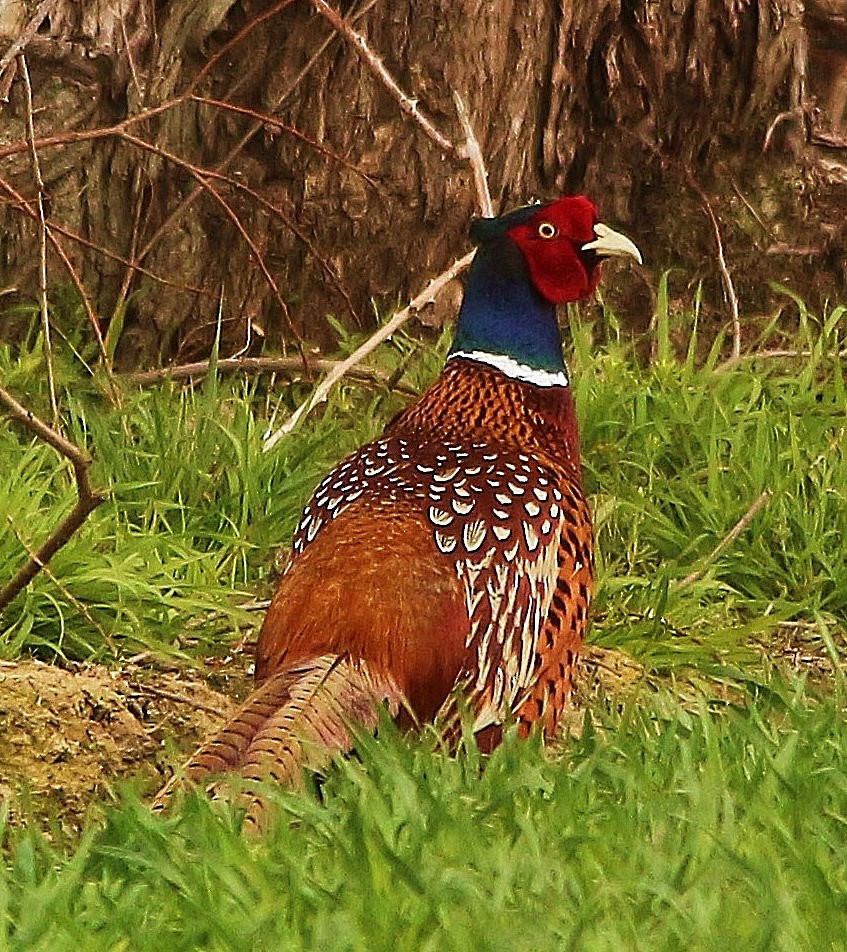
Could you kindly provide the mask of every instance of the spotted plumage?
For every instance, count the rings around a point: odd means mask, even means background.
[[[639,254],[631,242],[600,224],[588,200],[573,197],[477,223],[471,233],[481,246],[471,272],[451,354],[441,375],[424,395],[389,424],[383,435],[345,459],[318,485],[297,526],[288,563],[264,622],[256,651],[257,692],[227,727],[194,756],[186,771],[194,780],[211,771],[238,770],[249,781],[296,773],[296,763],[314,763],[300,753],[304,737],[326,751],[350,746],[349,721],[373,727],[377,705],[384,702],[405,725],[432,719],[454,732],[458,709],[466,706],[481,747],[488,750],[498,742],[504,725],[514,717],[524,735],[537,723],[551,736],[570,691],[572,674],[588,619],[593,565],[591,517],[581,488],[578,428],[556,320],[555,303],[584,296],[597,282],[599,260],[607,254]],[[247,803],[252,816],[261,813],[260,797]]]

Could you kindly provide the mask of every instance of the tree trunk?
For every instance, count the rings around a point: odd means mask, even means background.
[[[113,320],[119,360],[127,367],[206,354],[221,315],[222,353],[233,353],[266,336],[274,347],[300,337],[324,349],[333,339],[328,313],[350,326],[372,324],[372,299],[383,307],[407,298],[466,249],[466,222],[478,210],[468,162],[438,145],[407,116],[371,68],[306,0],[218,0],[199,5],[193,0],[55,0],[52,13],[22,46],[31,80],[36,143],[52,236],[71,264],[75,277],[50,245],[50,288],[80,283],[105,329]],[[806,87],[808,27],[843,16],[844,0],[819,0],[806,22],[800,0],[605,0],[529,4],[511,0],[397,0],[356,4],[344,12],[399,85],[454,145],[463,141],[452,94],[464,97],[486,160],[496,209],[565,192],[586,191],[614,224],[630,231],[647,256],[649,277],[618,303],[636,324],[652,311],[649,287],[663,268],[678,265],[687,282],[703,279],[717,315],[723,313],[715,234],[703,205],[712,202],[743,310],[766,310],[771,278],[789,282],[813,302],[844,291],[844,172],[839,131],[843,116],[832,116],[824,141],[811,138],[814,114]],[[18,289],[0,299],[0,305],[33,301],[38,287],[39,234],[35,174],[26,136],[27,92],[22,61],[13,59],[0,79],[10,92],[0,119],[0,285]],[[37,11],[35,0],[0,0],[0,66]],[[840,108],[823,82],[818,92],[829,111]],[[838,44],[825,55],[847,58]],[[7,311],[5,334],[16,329]]]

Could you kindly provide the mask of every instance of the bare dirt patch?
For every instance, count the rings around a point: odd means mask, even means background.
[[[153,664],[149,658],[117,669],[91,664],[68,668],[36,661],[0,662],[0,800],[7,804],[13,824],[38,822],[46,829],[57,827],[67,835],[79,832],[92,805],[113,800],[118,784],[129,780],[145,794],[154,792],[170,774],[170,770],[219,727],[250,688],[246,657],[237,655],[206,670]],[[568,733],[578,730],[584,704],[599,692],[615,696],[641,678],[642,667],[622,653],[589,646],[585,656],[574,709],[565,720]]]
[[[91,804],[113,798],[117,781],[134,780],[144,792],[155,790],[168,773],[168,767],[192,750],[233,711],[237,697],[243,695],[249,684],[244,658],[237,658],[223,670],[219,667],[209,674],[192,669],[151,667],[147,664],[130,664],[116,670],[100,665],[82,665],[70,669],[36,661],[0,662],[0,801],[6,801],[13,822],[33,822],[34,817],[41,817],[46,827],[56,823],[66,833],[78,831]]]

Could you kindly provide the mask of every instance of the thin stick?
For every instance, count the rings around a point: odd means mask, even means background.
[[[762,351],[755,351],[729,358],[716,368],[716,372],[723,372],[733,369],[743,361],[760,359],[787,358],[808,358],[813,356],[813,352],[809,350],[789,349],[770,349]],[[840,358],[847,358],[847,347],[830,355],[828,354],[822,355]]]
[[[193,698],[188,697],[178,692],[158,687],[136,679],[132,685],[136,691],[142,694],[148,694],[165,699],[184,704],[196,709],[223,719],[228,716],[229,712],[218,707]]]
[[[742,202],[758,224],[766,236],[773,241],[773,232],[762,219],[758,212],[741,190],[734,178],[730,177],[730,183],[735,193]]]
[[[55,252],[65,267],[80,296],[89,321],[94,330],[101,356],[106,363],[106,350],[98,319],[87,291],[79,275],[52,230],[48,228],[47,237]],[[0,188],[13,197],[15,204],[36,221],[38,221],[37,213],[30,207],[30,203],[7,181],[0,177]]]
[[[290,416],[288,420],[266,438],[263,448],[265,452],[273,448],[282,437],[293,430],[301,418],[309,412],[319,403],[325,400],[332,387],[354,366],[394,333],[415,313],[426,305],[433,302],[442,289],[459,274],[469,266],[475,254],[475,249],[456,262],[449,268],[428,283],[425,289],[404,308],[398,312],[345,360],[336,365],[307,401],[303,404]]]
[[[44,204],[44,193],[45,189],[35,142],[32,89],[28,65],[24,53],[18,55],[18,63],[24,83],[26,94],[26,121],[27,137],[30,148],[30,159],[37,190],[37,204],[39,231],[39,299],[43,339],[43,347],[47,369],[48,387],[52,415],[53,427],[58,426],[59,412],[55,383],[55,373],[48,306],[47,259],[48,232]]]
[[[0,58],[0,74],[2,74],[12,61],[21,53],[36,34],[44,19],[52,12],[52,8],[55,6],[56,0],[42,0],[19,36]]]
[[[493,208],[488,184],[487,173],[480,146],[472,127],[466,105],[458,92],[454,91],[454,100],[459,118],[465,134],[466,140],[459,153],[467,158],[472,168],[476,190],[482,216],[488,218],[494,217]]]
[[[74,231],[52,221],[49,225],[49,230],[65,237],[82,246],[99,253],[107,258],[125,266],[129,269],[139,273],[164,286],[171,287],[181,292],[189,293],[197,295],[208,295],[212,293],[208,288],[183,284],[163,276],[117,253],[110,249],[93,242]]]
[[[356,31],[326,0],[311,0],[312,4],[317,12],[331,23],[334,29],[346,38],[363,62],[382,83],[397,102],[403,112],[415,121],[431,140],[443,150],[451,154],[457,154],[457,147],[440,132],[420,110],[418,101],[407,95],[391,75],[378,55],[372,50],[364,36]]]
[[[79,144],[117,136],[132,127],[180,106],[186,101],[182,96],[164,102],[128,117],[113,125],[93,129],[71,130],[40,138],[36,142],[37,147],[44,149],[58,146]],[[26,142],[14,141],[0,146],[0,159],[27,151],[28,147]]]
[[[705,192],[696,180],[690,170],[686,168],[685,173],[690,185],[697,193],[700,198],[705,211],[711,223],[716,243],[718,265],[725,291],[730,306],[733,334],[732,357],[738,359],[741,355],[741,330],[738,299],[730,273],[727,267],[719,225],[711,204]]]
[[[701,568],[695,570],[690,573],[678,583],[679,588],[692,583],[700,578],[708,565],[712,563],[724,551],[733,544],[752,521],[760,510],[773,498],[773,490],[764,490],[754,501],[745,513],[709,555],[702,561]]]
[[[237,371],[263,373],[304,373],[303,361],[298,357],[237,357],[221,358],[216,363],[216,371]],[[210,369],[210,360],[204,360],[176,366],[132,373],[124,377],[127,381],[138,386],[146,386],[166,380],[178,380],[207,374]],[[389,384],[393,375],[371,368],[350,368],[347,374],[358,379],[385,384]],[[339,365],[339,361],[323,359],[314,360],[310,359],[304,371],[311,374],[322,373],[330,373]],[[412,395],[416,392],[408,387],[393,384],[392,389]]]
[[[0,386],[0,401],[9,416],[22,424],[72,463],[77,487],[77,501],[71,512],[56,528],[39,550],[30,556],[29,560],[0,592],[0,612],[6,607],[46,565],[55,553],[67,543],[92,511],[107,499],[107,495],[92,490],[89,478],[90,459],[77,447],[19,403]]]
[[[139,252],[138,259],[143,260],[163,235],[170,232],[174,224],[203,192],[201,188],[195,186],[169,214]],[[322,54],[338,35],[333,33],[328,36],[315,53],[269,107],[269,113],[279,109],[317,62]],[[214,171],[221,173],[227,169],[238,155],[259,131],[265,128],[267,124],[263,119],[254,123],[215,166]],[[378,0],[372,0],[352,17],[354,23],[373,7]]]
[[[375,190],[379,190],[379,184],[376,180],[347,160],[340,154],[330,149],[269,113],[265,113],[251,108],[208,97],[193,94],[187,97],[187,101],[254,119],[265,128],[269,128],[275,132],[285,132],[330,160],[338,163],[359,176]]]
[[[105,643],[113,653],[117,653],[116,645],[108,632],[100,622],[95,618],[90,609],[71,592],[50,569],[49,565],[43,565],[42,570],[47,578],[55,585],[62,594],[99,633]],[[27,552],[31,559],[37,559],[37,555],[26,542],[11,516],[8,514],[7,518],[11,528],[20,544]]]
[[[125,268],[124,275],[112,310],[113,316],[125,305],[131,284],[135,277],[135,270],[132,263],[137,261],[137,251],[144,205],[144,190],[140,187],[141,177],[141,169],[139,165],[134,171],[130,194],[135,196],[134,209],[132,217],[132,226],[129,238],[129,247],[128,251],[130,264]],[[112,344],[111,353],[115,353],[116,342]]]
[[[763,153],[769,150],[773,136],[778,126],[789,119],[804,119],[804,110],[800,105],[790,110],[777,114],[768,126],[763,142],[762,151]]]
[[[234,178],[215,171],[209,171],[205,174],[210,178],[217,179],[225,183],[235,190],[243,192],[248,195],[258,204],[265,209],[273,216],[278,217],[305,246],[325,272],[345,301],[351,314],[357,323],[361,323],[346,289],[328,261],[319,251],[307,234],[288,216],[276,205],[269,201],[252,188]]]
[[[280,289],[265,260],[264,256],[234,210],[209,180],[214,175],[173,153],[127,132],[121,132],[119,138],[144,150],[149,151],[164,158],[185,169],[203,189],[207,190],[227,215],[252,253],[297,343],[298,349],[302,356],[304,342],[294,326],[289,309],[283,297]]]
[[[288,6],[294,0],[281,0],[272,7],[248,21],[242,29],[222,46],[204,65],[194,78],[189,86],[188,93],[193,93],[201,83],[209,74],[218,62],[226,58],[232,49],[240,43],[264,22],[274,17]]]

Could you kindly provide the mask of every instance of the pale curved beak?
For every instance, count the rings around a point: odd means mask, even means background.
[[[602,223],[596,223],[593,230],[597,236],[596,239],[583,245],[581,249],[585,251],[592,250],[601,256],[632,256],[639,264],[643,264],[642,256],[636,245],[627,237]]]

